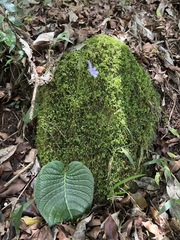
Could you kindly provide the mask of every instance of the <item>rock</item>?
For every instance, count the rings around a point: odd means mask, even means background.
[[[159,101],[159,97],[152,84],[150,78],[146,72],[138,63],[128,47],[115,38],[103,34],[97,35],[87,40],[84,47],[80,50],[65,54],[64,58],[60,61],[56,69],[53,81],[47,86],[43,86],[40,90],[38,98],[39,106],[37,133],[37,137],[36,141],[38,149],[41,164],[43,165],[50,161],[55,160],[63,161],[68,163],[72,161],[82,161],[85,165],[91,169],[95,179],[95,199],[101,202],[106,199],[114,185],[123,179],[142,172],[142,162],[145,161],[147,150],[151,148],[153,138],[160,112]]]

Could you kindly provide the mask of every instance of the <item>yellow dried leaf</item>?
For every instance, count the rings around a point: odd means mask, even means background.
[[[33,217],[25,216],[20,219],[23,220],[26,225],[30,226],[36,223],[40,223],[44,220],[43,219],[42,217]]]

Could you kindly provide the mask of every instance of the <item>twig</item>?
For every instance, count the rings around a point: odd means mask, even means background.
[[[177,94],[174,94],[173,99],[173,106],[169,116],[168,122],[168,126],[170,126],[170,122],[172,115],[173,114],[176,103],[177,98]]]
[[[17,175],[16,175],[5,184],[4,183],[3,190],[5,189],[15,180],[23,173],[27,170],[34,164],[37,152],[37,149],[31,149],[32,152],[33,150],[32,157],[32,161],[26,166],[17,173]]]

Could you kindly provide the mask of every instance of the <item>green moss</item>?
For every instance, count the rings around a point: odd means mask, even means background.
[[[149,76],[145,71],[137,62],[128,47],[116,39],[106,35],[97,35],[85,41],[85,45],[81,50],[66,54],[63,59],[58,64],[53,81],[47,86],[41,88],[38,99],[40,106],[37,131],[37,144],[40,160],[43,165],[52,160],[59,160],[64,162],[81,161],[92,170],[95,180],[96,197],[102,200],[106,197],[113,185],[119,181],[127,177],[141,172],[141,167],[140,163],[143,159],[142,153],[151,145],[154,131],[159,115],[159,98],[152,85]],[[88,71],[87,61],[91,61],[92,65],[96,67],[99,72],[98,78],[93,78]],[[122,147],[126,149],[134,160],[135,166],[133,167],[130,163],[126,155],[122,152]]]

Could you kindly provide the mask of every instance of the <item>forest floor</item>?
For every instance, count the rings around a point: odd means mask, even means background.
[[[178,201],[180,199],[180,98],[179,37],[180,24],[179,19],[179,3],[175,0],[148,0],[140,1],[132,0],[127,5],[126,1],[110,0],[98,0],[82,1],[78,0],[54,1],[47,4],[32,0],[28,0],[21,7],[23,11],[23,26],[18,35],[28,43],[26,50],[30,48],[32,52],[19,63],[11,67],[9,72],[1,73],[0,80],[0,178],[0,206],[1,210],[0,217],[0,239],[5,240],[27,239],[38,240],[66,240],[71,239],[82,240],[87,239],[126,240],[130,239],[141,240],[151,239],[166,240],[178,240],[180,229],[180,206]],[[43,221],[33,203],[24,211],[22,216],[15,216],[16,232],[11,216],[15,209],[33,198],[33,182],[39,169],[36,153],[35,137],[36,127],[36,117],[32,122],[28,121],[27,107],[31,105],[35,83],[30,78],[30,65],[34,67],[39,77],[50,68],[51,74],[57,62],[69,48],[78,49],[79,44],[91,36],[104,33],[116,37],[128,45],[138,61],[149,73],[153,83],[161,97],[161,107],[162,111],[153,152],[151,152],[152,159],[161,159],[150,167],[151,175],[142,180],[136,181],[139,188],[136,193],[119,196],[103,205],[95,202],[89,214],[75,223],[63,223],[51,228]],[[53,41],[62,32],[66,33],[66,39],[70,39],[72,43],[59,39]],[[157,216],[158,210],[162,210],[162,214]],[[32,53],[32,62],[28,61]],[[167,178],[169,173],[172,178]]]

